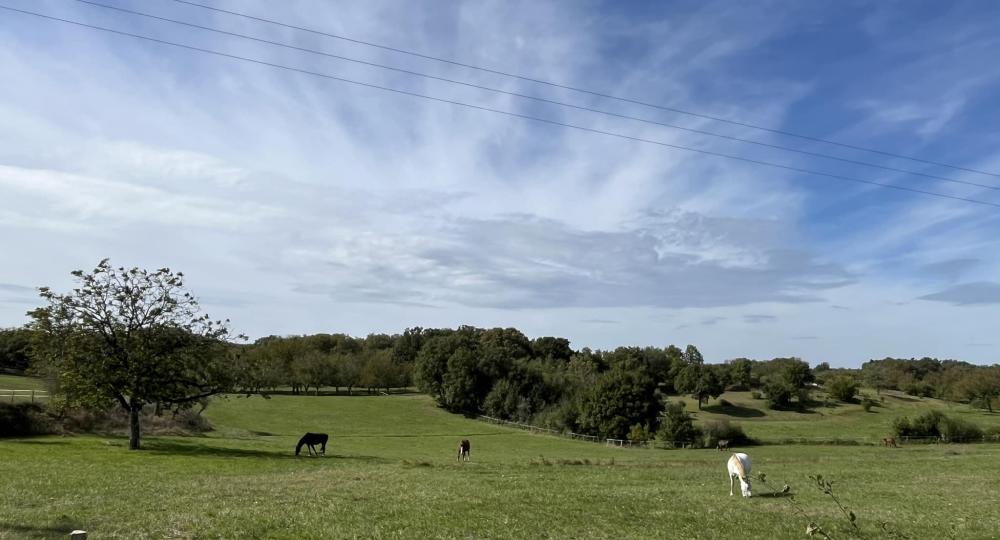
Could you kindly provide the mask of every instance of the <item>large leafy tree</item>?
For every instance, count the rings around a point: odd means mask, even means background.
[[[994,366],[989,368],[981,368],[971,373],[963,379],[960,385],[960,391],[963,396],[971,401],[974,406],[978,406],[982,408],[986,408],[989,412],[993,413],[993,401],[1000,397],[1000,366]]]
[[[230,351],[228,321],[214,321],[200,312],[198,302],[184,287],[182,274],[165,268],[154,270],[114,268],[106,258],[92,272],[76,271],[72,273],[79,285],[67,294],[59,294],[46,287],[40,288],[40,295],[48,304],[29,313],[37,340],[37,351],[45,363],[59,378],[60,387],[70,398],[84,403],[101,404],[116,403],[128,412],[130,420],[129,449],[140,448],[140,414],[144,405],[152,403],[181,406],[234,389],[237,375],[226,360]]]
[[[632,363],[621,363],[599,375],[593,385],[583,391],[580,408],[579,424],[583,429],[601,436],[621,439],[627,436],[633,424],[638,423],[649,426],[654,430],[658,427],[659,415],[663,409],[663,405],[656,393],[656,384],[643,366]]]
[[[699,363],[691,363],[681,370],[674,382],[678,391],[689,394],[698,400],[699,411],[709,399],[718,397],[724,392],[725,386],[712,367]]]

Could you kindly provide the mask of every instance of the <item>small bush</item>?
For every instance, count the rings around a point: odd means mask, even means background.
[[[932,397],[934,393],[934,387],[928,383],[921,381],[914,381],[904,385],[902,389],[906,394],[918,397]]]
[[[702,432],[693,425],[693,419],[685,410],[682,401],[668,404],[661,420],[660,428],[656,434],[656,439],[665,443],[672,445],[685,444],[689,443],[694,444],[699,443],[702,439]]]
[[[984,431],[977,426],[965,420],[950,417],[939,411],[931,411],[911,420],[906,417],[897,418],[892,425],[897,436],[924,437],[936,437],[948,442],[972,442],[984,439]]]
[[[747,446],[755,443],[755,441],[746,435],[742,428],[739,424],[731,423],[727,420],[719,420],[721,421],[706,422],[702,429],[705,447],[712,448],[717,446],[718,441],[723,440],[729,440],[731,446]]]
[[[949,417],[945,417],[938,426],[941,436],[945,441],[958,443],[967,442],[977,442],[983,440],[984,434],[983,430],[976,425],[962,419]]]
[[[862,397],[861,404],[865,412],[870,412],[872,408],[880,405],[880,402],[873,399],[869,396],[866,395]]]
[[[12,404],[0,403],[0,437],[15,437],[58,433],[58,426],[49,415],[45,414],[45,409],[40,404],[28,403],[22,403]]]
[[[635,442],[639,442],[651,440],[653,438],[653,434],[650,429],[648,424],[646,425],[638,423],[632,426],[628,435],[628,440]]]
[[[825,387],[830,396],[837,400],[844,402],[853,402],[858,390],[858,385],[854,378],[847,375],[834,376],[826,383]]]
[[[762,399],[762,395],[760,391],[751,391],[751,396],[752,398],[757,400]]]

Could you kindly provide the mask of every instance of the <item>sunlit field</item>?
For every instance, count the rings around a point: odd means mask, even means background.
[[[77,527],[89,531],[92,538],[369,538],[803,538],[808,519],[791,511],[794,503],[837,538],[847,537],[847,521],[829,498],[809,483],[808,474],[821,474],[835,481],[835,493],[857,516],[863,532],[874,538],[885,535],[878,522],[910,538],[995,538],[1000,515],[992,479],[1000,477],[1000,445],[907,445],[895,450],[872,446],[770,445],[739,449],[752,455],[754,472],[765,472],[773,489],[789,483],[792,496],[768,496],[768,488],[756,482],[753,499],[730,498],[724,453],[713,450],[660,450],[617,448],[520,431],[447,414],[422,395],[395,396],[232,398],[215,401],[206,413],[216,429],[205,437],[146,437],[143,451],[129,452],[124,438],[84,436],[0,440],[0,538],[58,538]],[[294,457],[294,445],[304,431],[326,431],[332,438],[325,458]],[[882,433],[877,421],[860,420],[836,424],[846,431],[857,425],[862,435]],[[472,440],[472,462],[458,463],[455,448],[462,437]],[[777,434],[791,433],[811,422],[774,418]],[[764,436],[766,416],[744,422],[750,436]]]

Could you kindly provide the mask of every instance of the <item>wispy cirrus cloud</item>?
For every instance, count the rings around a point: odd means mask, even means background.
[[[110,255],[117,264],[180,267],[204,302],[254,335],[316,331],[398,331],[406,326],[502,325],[570,337],[578,347],[693,341],[711,358],[799,354],[848,363],[879,354],[961,356],[983,357],[972,330],[981,330],[999,257],[996,214],[948,201],[915,198],[769,168],[489,114],[18,17],[0,21],[0,117],[0,234],[18,256],[0,269],[0,282],[68,287],[67,273]],[[628,5],[531,2],[409,5],[381,1],[340,5],[304,0],[293,2],[222,2],[223,7],[672,107],[995,171],[998,112],[992,6],[906,9],[887,4],[838,6],[774,3],[764,9],[725,2]],[[980,190],[805,157],[450,85],[108,13],[75,3],[7,0],[13,5],[364,81],[670,143],[969,197],[985,196]],[[120,1],[122,5],[396,66],[722,133],[827,152],[829,148],[685,115],[589,96],[291,32],[179,5]],[[0,324],[21,324],[24,306],[4,304]],[[923,170],[920,165],[833,149],[843,155]]]

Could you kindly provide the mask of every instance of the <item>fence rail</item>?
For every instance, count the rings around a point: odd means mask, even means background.
[[[42,390],[31,390],[9,389],[0,389],[0,402],[6,401],[12,403],[18,400],[34,402],[49,398],[49,392]]]

